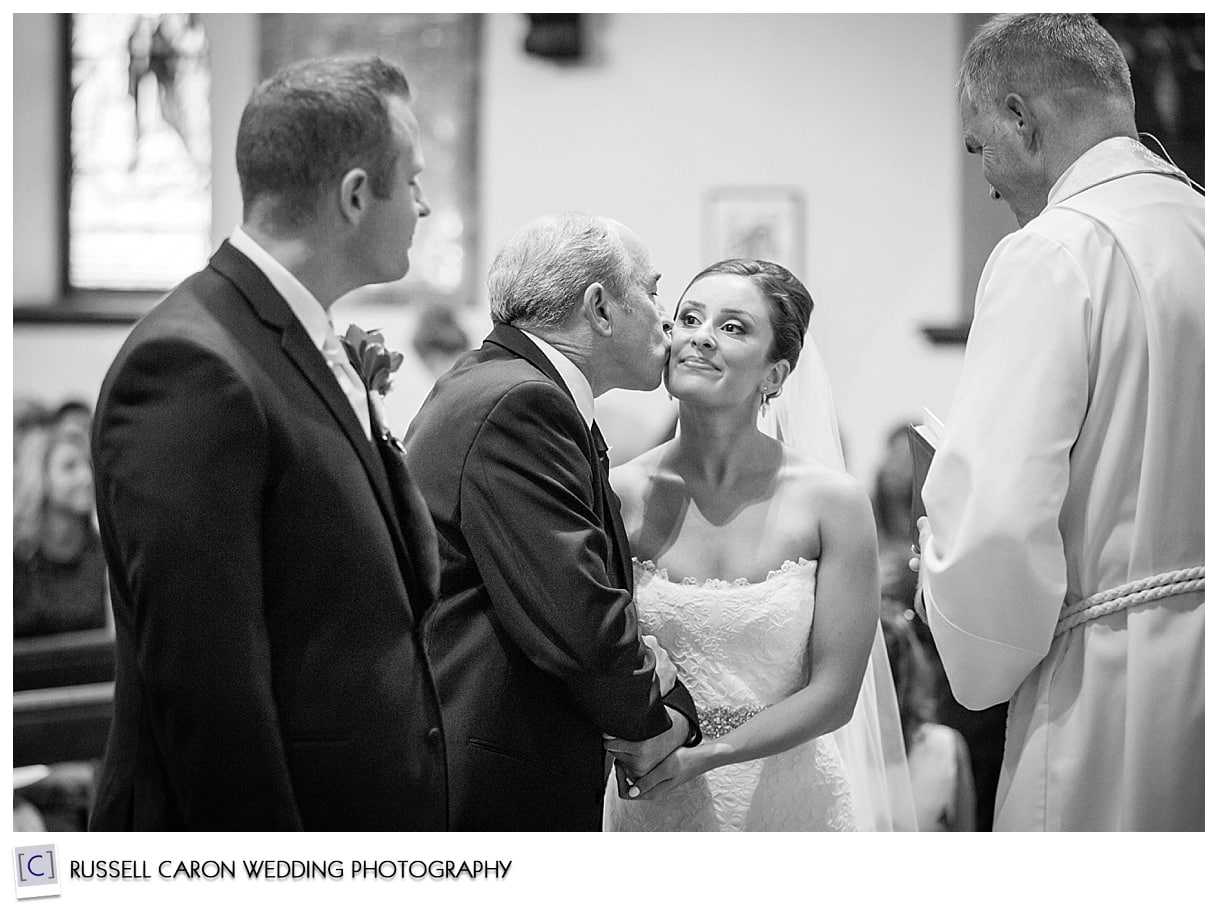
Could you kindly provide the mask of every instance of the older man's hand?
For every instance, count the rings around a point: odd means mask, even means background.
[[[643,776],[667,757],[673,751],[684,744],[689,737],[689,722],[685,715],[672,708],[667,708],[672,722],[670,729],[649,739],[638,741],[630,741],[614,737],[606,737],[603,744],[606,751],[612,754],[627,776],[632,780]]]

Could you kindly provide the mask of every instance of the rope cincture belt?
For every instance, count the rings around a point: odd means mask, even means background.
[[[1197,590],[1205,590],[1205,570],[1202,566],[1159,574],[1148,578],[1130,582],[1091,596],[1063,610],[1054,632],[1055,638],[1080,625],[1135,605]]]

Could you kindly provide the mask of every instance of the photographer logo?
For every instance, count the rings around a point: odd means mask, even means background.
[[[59,895],[61,891],[56,853],[54,844],[37,845],[14,847],[14,863],[16,894],[17,899],[24,899]]]

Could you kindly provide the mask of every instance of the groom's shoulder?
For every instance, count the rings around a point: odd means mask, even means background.
[[[240,327],[232,323],[234,311],[239,313],[240,309],[227,303],[233,288],[213,271],[204,269],[183,281],[148,311],[130,330],[112,364],[110,371],[119,370],[133,355],[155,355],[162,365],[171,365],[176,360],[185,361],[189,356],[188,350],[230,357],[239,345],[236,335]]]

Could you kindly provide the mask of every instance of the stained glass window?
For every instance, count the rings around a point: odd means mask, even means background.
[[[68,40],[70,141],[67,210],[67,283],[73,289],[136,290],[167,290],[205,263],[210,252],[211,158],[207,38],[199,14],[169,13],[161,14],[70,14]]]

